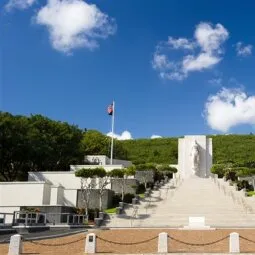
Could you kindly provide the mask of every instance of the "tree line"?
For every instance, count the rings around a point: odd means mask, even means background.
[[[27,180],[27,175],[29,171],[68,171],[71,164],[84,164],[84,155],[97,155],[101,154],[110,156],[110,138],[95,130],[87,130],[81,129],[77,126],[68,124],[67,122],[55,121],[41,115],[35,115],[27,116],[15,115],[5,112],[0,112],[0,181],[4,181]],[[124,159],[126,156],[126,152],[119,141],[115,141],[115,157]]]
[[[28,171],[68,171],[71,164],[84,164],[84,155],[106,155],[110,158],[110,152],[111,138],[96,130],[90,130],[82,129],[75,125],[71,125],[66,122],[56,121],[41,115],[35,115],[27,116],[15,115],[5,112],[0,112],[0,181],[26,180]],[[126,159],[132,161],[135,165],[148,163],[167,164],[178,164],[178,138],[161,138],[159,139],[143,139],[120,141],[114,140],[114,158],[119,159]],[[211,136],[213,139],[213,164],[234,163],[240,165],[244,165],[248,162],[255,162],[255,136],[251,134],[249,135],[221,135]]]

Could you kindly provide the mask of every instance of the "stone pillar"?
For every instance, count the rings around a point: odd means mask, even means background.
[[[20,255],[23,251],[23,247],[22,236],[18,234],[14,235],[12,235],[10,240],[9,249],[8,255]]]
[[[91,233],[86,236],[85,245],[85,253],[87,254],[91,254],[96,253],[96,235],[95,233]]]
[[[158,253],[168,253],[168,233],[163,232],[159,234],[158,241]]]
[[[232,253],[240,253],[240,249],[239,234],[235,232],[234,232],[230,234],[229,243],[229,252]]]

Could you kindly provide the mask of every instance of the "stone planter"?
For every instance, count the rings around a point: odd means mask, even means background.
[[[99,218],[101,218],[103,220],[105,216],[105,213],[103,212],[99,212]]]
[[[146,191],[147,192],[150,194],[151,192],[151,188],[147,188]]]
[[[150,194],[147,190],[144,194],[145,197],[149,197]]]
[[[238,191],[238,187],[237,184],[234,184],[233,186],[236,191]]]
[[[134,205],[138,203],[138,200],[136,198],[132,198],[132,204]]]
[[[123,209],[122,207],[116,207],[116,214],[121,214]]]
[[[135,197],[138,201],[140,198],[141,197],[137,194],[135,194]]]
[[[103,219],[101,218],[97,218],[93,219],[95,220],[95,225],[96,227],[100,227],[103,221]]]
[[[119,202],[119,207],[123,208],[124,210],[124,202]]]

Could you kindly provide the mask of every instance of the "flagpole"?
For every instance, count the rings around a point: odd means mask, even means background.
[[[115,103],[113,100],[113,106],[112,104],[113,109],[112,120],[112,132],[111,147],[111,158],[110,160],[112,166],[113,163],[113,149],[114,135],[114,125],[115,111]]]

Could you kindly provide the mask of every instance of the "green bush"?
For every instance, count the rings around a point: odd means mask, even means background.
[[[138,185],[136,190],[136,194],[141,194],[145,192],[145,187],[144,183],[139,183],[139,185]]]
[[[236,173],[236,172],[231,169],[230,169],[226,171],[224,175],[226,178],[226,180],[232,180],[230,181],[234,182],[238,180]]]
[[[244,188],[248,191],[252,191],[254,189],[252,185],[250,185],[248,181],[244,180],[240,181],[237,181],[238,190],[244,189]]]
[[[152,170],[156,170],[157,168],[156,169],[156,164],[152,163],[144,163],[146,164],[142,164],[136,165],[136,169],[137,171]]]
[[[134,194],[128,193],[127,192],[124,196],[123,202],[126,203],[130,203],[128,204],[132,203],[132,199],[135,197]]]
[[[211,171],[213,174],[217,174],[218,176],[218,178],[223,178],[225,174],[226,170],[226,164],[215,164],[211,167]]]
[[[241,167],[237,168],[237,176],[239,177],[243,177],[248,176],[255,175],[255,168],[254,168]]]
[[[88,218],[89,220],[93,220],[94,222],[94,218],[100,217],[99,216],[99,209],[97,208],[95,209],[89,209],[88,212]]]
[[[112,199],[112,206],[114,207],[118,207],[119,206],[119,202],[121,202],[121,194],[114,194],[113,198]]]
[[[164,172],[161,172],[157,170],[158,171],[155,171],[154,179],[155,183],[156,181],[160,181],[164,179]]]

